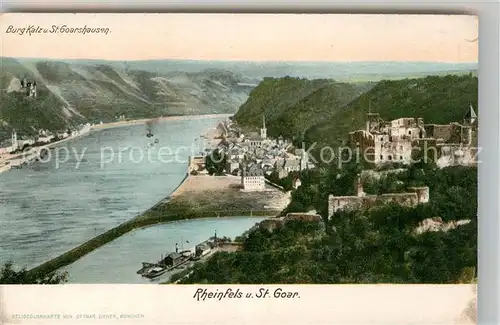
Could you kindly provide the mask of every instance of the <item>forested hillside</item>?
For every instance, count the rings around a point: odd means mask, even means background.
[[[256,284],[301,283],[337,284],[346,283],[469,283],[475,279],[477,266],[477,168],[461,167],[448,167],[444,169],[435,169],[431,166],[414,166],[407,170],[372,180],[364,187],[369,194],[399,192],[412,185],[427,185],[430,189],[430,202],[413,207],[405,207],[395,204],[390,204],[365,210],[335,213],[328,221],[326,212],[328,194],[344,195],[353,193],[353,182],[359,171],[359,166],[346,166],[342,170],[332,166],[326,172],[319,169],[308,171],[301,174],[302,185],[292,193],[292,202],[285,212],[307,211],[314,208],[323,215],[326,225],[326,234],[318,226],[307,222],[293,223],[273,232],[263,229],[256,230],[243,239],[243,250],[235,253],[218,253],[206,263],[195,266],[193,273],[181,283],[204,283],[209,284],[232,283]],[[415,232],[421,222],[430,218],[440,218],[444,221],[471,220],[468,223],[446,231],[433,231]]]
[[[265,78],[257,87],[252,90],[248,99],[239,109],[235,115],[235,119],[241,127],[256,127],[262,125],[262,118],[265,114],[268,135],[276,137],[280,135],[292,138],[302,135],[307,128],[332,114],[343,107],[352,100],[371,87],[372,83],[353,84],[337,82],[333,80],[323,79],[315,79],[311,80],[298,78],[286,77],[282,78]]]
[[[347,137],[347,133],[358,128],[364,127],[366,120],[366,115],[369,111],[379,113],[383,119],[388,120],[403,117],[422,117],[425,123],[445,124],[456,121],[461,123],[471,104],[478,113],[478,77],[471,75],[449,75],[447,76],[432,76],[416,79],[407,79],[392,81],[380,81],[376,86],[353,101],[330,117],[308,129],[305,135],[306,141],[310,143],[316,142],[323,145],[335,146]]]
[[[291,176],[300,178],[301,186],[291,191],[291,204],[281,213],[316,211],[324,220],[326,231],[311,222],[295,222],[273,231],[258,229],[243,238],[243,250],[235,253],[218,253],[206,263],[197,265],[189,276],[180,283],[246,283],[250,284],[273,283],[467,283],[477,280],[477,167],[454,166],[440,169],[431,161],[416,163],[400,171],[382,172],[363,179],[365,193],[375,195],[406,192],[409,186],[429,186],[430,202],[411,207],[390,203],[373,207],[365,207],[355,211],[340,211],[328,217],[328,195],[355,195],[355,181],[362,171],[362,165],[352,161],[342,165],[326,164],[314,169],[302,171]],[[471,104],[477,111],[478,81],[473,74],[460,76],[452,75],[379,82],[365,92],[357,87],[361,94],[351,99],[353,92],[346,93],[331,91],[332,81],[312,90],[304,86],[308,82],[287,80],[296,87],[280,95],[288,99],[276,110],[271,98],[278,96],[276,85],[286,81],[274,80],[258,87],[259,93],[252,93],[238,114],[238,122],[259,124],[258,120],[245,119],[252,112],[263,112],[270,117],[269,128],[293,138],[299,134],[302,127],[307,127],[305,142],[331,146],[339,145],[351,131],[364,126],[366,113],[377,112],[386,120],[404,117],[422,117],[426,123],[441,123],[460,122]],[[454,228],[423,228],[423,220],[443,225],[454,224]],[[294,94],[298,94],[297,102],[293,102]],[[342,84],[342,89],[354,89]]]
[[[430,76],[423,78],[381,81],[376,83],[340,83],[330,80],[308,80],[292,78],[266,79],[253,90],[248,99],[240,108],[235,116],[235,120],[241,125],[257,127],[262,124],[262,115],[265,114],[268,133],[272,136],[282,135],[291,139],[304,140],[309,144],[317,143],[319,147],[327,145],[335,147],[347,138],[348,132],[364,126],[366,121],[366,115],[369,111],[378,113],[387,120],[403,117],[423,117],[425,123],[449,123],[455,121],[460,122],[471,104],[477,113],[478,91],[478,77],[472,74],[463,75]]]

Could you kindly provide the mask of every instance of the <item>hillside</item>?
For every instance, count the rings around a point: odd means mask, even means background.
[[[269,135],[274,137],[281,135],[292,137],[301,134],[312,125],[330,116],[335,111],[343,107],[362,93],[371,87],[371,83],[354,84],[342,83],[326,79],[316,79],[312,80],[288,77],[282,78],[265,78],[257,87],[252,90],[248,99],[240,108],[234,117],[238,124],[244,127],[256,127],[262,125],[262,116],[265,115]]]
[[[431,198],[429,202],[412,207],[402,206],[392,203],[371,208],[352,211],[338,211],[327,221],[326,203],[328,194],[333,193],[340,195],[352,194],[352,180],[356,178],[359,171],[355,168],[337,168],[333,166],[325,173],[315,169],[301,173],[302,186],[292,192],[292,200],[286,212],[303,212],[313,208],[323,216],[326,226],[322,229],[312,223],[300,222],[288,224],[271,232],[266,229],[259,228],[235,240],[242,240],[242,250],[234,253],[222,252],[215,253],[206,263],[200,263],[183,272],[191,274],[180,284],[363,284],[371,283],[442,284],[470,283],[475,277],[477,266],[477,168],[457,166],[438,169],[416,167],[370,181],[371,185],[370,194],[381,194],[396,188],[402,189],[412,185],[429,185]],[[463,220],[469,221],[455,228],[439,231],[418,231],[426,221],[435,220],[447,222]]]
[[[475,71],[478,67],[478,63],[454,63],[432,62],[393,62],[389,61],[383,62],[338,62],[278,61],[236,61],[190,60],[160,59],[158,60],[120,61],[92,60],[65,60],[64,62],[95,65],[102,64],[120,68],[126,67],[133,70],[139,70],[165,74],[177,71],[192,72],[199,72],[209,68],[235,72],[251,80],[259,81],[266,77],[278,78],[287,76],[311,79],[333,79],[346,82],[358,81],[378,81],[382,79],[405,78],[441,74],[451,74]],[[32,59],[22,59],[27,61]]]
[[[269,136],[283,135],[291,139],[304,139],[308,144],[317,143],[316,149],[326,145],[336,147],[347,138],[348,132],[364,126],[368,110],[379,113],[386,120],[402,117],[423,117],[426,123],[449,123],[455,121],[461,122],[470,104],[477,110],[478,82],[477,75],[462,75],[430,76],[422,78],[383,81],[366,83],[343,83],[325,79],[310,80],[293,78],[266,78],[251,92],[249,98],[240,108],[235,116],[235,120],[242,126],[259,127],[262,122],[262,115],[265,114]]]
[[[131,70],[103,64],[83,64],[54,61],[20,61],[10,58],[2,58],[0,74],[0,90],[2,100],[0,106],[0,139],[10,132],[10,128],[15,128],[22,133],[30,133],[39,128],[60,129],[72,124],[84,122],[113,121],[115,117],[124,114],[126,118],[139,118],[169,115],[231,113],[246,100],[251,87],[239,85],[246,80],[228,71],[209,69],[199,72],[162,74],[138,70]],[[20,89],[20,79],[24,78],[36,80],[38,96],[35,100],[31,100],[16,91]]]
[[[331,117],[312,126],[306,131],[305,138],[306,142],[334,146],[338,145],[347,137],[347,133],[354,129],[364,127],[366,120],[366,114],[370,110],[380,114],[382,118],[388,120],[403,117],[422,117],[425,123],[445,124],[455,121],[460,122],[471,104],[477,112],[478,94],[478,77],[471,75],[449,75],[445,76],[429,76],[424,78],[382,81],[378,82],[372,89],[360,96],[350,103],[342,110],[337,111]]]

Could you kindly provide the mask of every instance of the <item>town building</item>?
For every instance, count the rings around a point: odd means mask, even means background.
[[[265,182],[264,171],[256,165],[253,165],[249,167],[243,166],[241,175],[242,183],[243,190],[252,191],[261,191],[265,190]]]
[[[257,132],[251,132],[248,137],[245,138],[245,142],[249,144],[251,148],[258,148],[262,146],[263,139],[261,137]]]
[[[221,121],[216,125],[215,137],[226,137],[229,135],[229,131],[226,121]]]
[[[346,211],[372,207],[394,202],[402,205],[413,206],[422,203],[427,203],[429,200],[429,188],[425,186],[423,187],[410,187],[406,193],[392,193],[377,195],[368,195],[363,191],[363,187],[360,176],[358,177],[356,183],[356,189],[357,195],[353,196],[336,196],[330,195],[328,199],[328,217],[330,218],[336,211]]]
[[[240,165],[239,161],[235,160],[229,159],[226,164],[226,172],[233,175],[236,175],[240,173]]]
[[[323,218],[319,215],[315,213],[297,212],[293,212],[295,213],[287,213],[287,214],[284,219],[285,223],[287,222],[294,221],[301,221],[316,222],[323,223]]]
[[[260,128],[260,133],[256,132],[251,132],[248,137],[245,138],[245,142],[249,143],[251,148],[258,148],[262,147],[264,143],[267,139],[267,129],[265,123],[265,117],[263,117],[263,124],[261,130]]]

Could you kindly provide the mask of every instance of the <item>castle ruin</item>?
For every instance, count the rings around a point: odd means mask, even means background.
[[[425,148],[429,149],[434,148],[436,161],[441,167],[452,165],[475,165],[477,149],[477,116],[471,105],[461,124],[456,122],[444,125],[434,124],[424,124],[423,118],[400,118],[388,122],[383,120],[378,113],[368,113],[365,129],[349,132],[349,143],[350,147],[357,150],[364,161],[377,166],[385,163],[392,162],[407,164],[411,163],[416,151]]]
[[[25,78],[24,77],[21,81],[21,89],[20,91],[26,95],[28,97],[36,97],[37,95],[37,88],[36,81],[34,80],[28,80]]]
[[[363,190],[363,186],[361,180],[361,176],[358,176],[355,186],[356,186],[356,196],[336,196],[330,195],[328,199],[328,219],[337,211],[349,211],[378,206],[393,202],[401,205],[412,206],[422,203],[427,203],[429,200],[429,189],[427,186],[421,187],[409,187],[408,192],[402,193],[390,193],[378,195],[367,195]]]

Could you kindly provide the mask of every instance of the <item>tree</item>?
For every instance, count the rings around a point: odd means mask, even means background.
[[[206,169],[210,175],[223,175],[226,164],[226,159],[227,161],[226,155],[221,150],[217,149],[213,151],[212,152],[212,153],[206,156],[205,163]]]
[[[15,271],[13,267],[14,265],[12,261],[8,261],[10,262],[5,263],[0,272],[0,284],[59,284],[66,283],[68,279],[68,272],[59,273],[55,272],[47,275],[30,275],[26,268],[24,268],[19,271]]]

